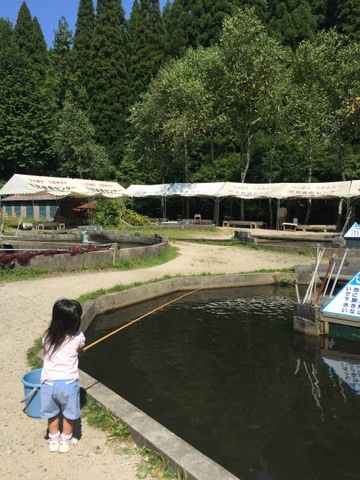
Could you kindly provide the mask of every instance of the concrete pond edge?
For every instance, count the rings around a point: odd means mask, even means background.
[[[234,480],[238,478],[169,430],[158,422],[98,381],[86,373],[80,370],[80,384],[93,399],[108,409],[124,423],[129,427],[134,441],[138,446],[147,447],[161,457],[180,478],[188,480]],[[85,303],[82,324],[83,331],[87,330],[97,315],[170,294],[200,289],[224,288],[289,284],[294,283],[297,277],[296,273],[286,272],[274,272],[272,273],[261,273],[178,277],[159,281],[130,289],[101,296]]]

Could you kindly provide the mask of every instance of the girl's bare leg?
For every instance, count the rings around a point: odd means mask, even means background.
[[[63,435],[67,436],[72,434],[73,430],[73,426],[74,422],[73,420],[65,419],[67,418],[63,417],[63,429],[62,431]]]
[[[48,419],[48,425],[49,433],[53,435],[55,435],[59,430],[59,415],[56,416],[50,419]]]

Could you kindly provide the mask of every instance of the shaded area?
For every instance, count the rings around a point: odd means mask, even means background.
[[[305,339],[292,331],[292,290],[278,287],[248,287],[240,289],[200,292],[180,303],[176,303],[121,332],[90,350],[81,361],[81,368],[121,395],[230,471],[242,479],[313,480],[357,479],[360,465],[359,455],[360,435],[357,427],[360,419],[359,396],[340,381],[322,360],[319,339]],[[124,313],[118,312],[106,326],[110,330],[120,323]],[[166,303],[164,297],[159,303]]]

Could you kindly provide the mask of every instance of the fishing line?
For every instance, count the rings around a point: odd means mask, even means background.
[[[146,317],[179,300],[183,298],[199,291],[204,288],[199,288],[181,295],[170,301],[146,313],[124,325],[107,334],[99,339],[91,343],[83,348],[82,350],[85,351],[91,348],[101,342],[112,336],[122,330],[141,320]]]

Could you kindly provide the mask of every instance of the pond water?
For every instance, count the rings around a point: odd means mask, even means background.
[[[360,375],[360,349],[358,344],[332,339],[307,338],[292,331],[293,290],[280,287],[253,287],[237,289],[213,290],[197,293],[167,307],[122,331],[91,349],[81,361],[81,368],[154,418],[205,454],[243,480],[340,480],[360,478],[360,397],[356,392]],[[88,342],[115,328],[118,324],[168,301],[169,297],[100,317],[88,334]]]

